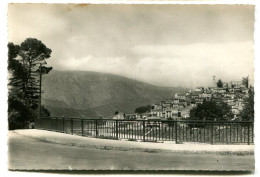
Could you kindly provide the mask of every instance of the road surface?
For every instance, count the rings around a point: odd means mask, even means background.
[[[88,148],[56,144],[45,142],[23,136],[11,131],[9,134],[9,169],[31,170],[34,169],[42,170],[51,169],[69,170],[67,169],[90,170],[98,169],[107,170],[254,170],[254,155],[248,155],[240,156],[234,155],[224,155],[202,154],[183,154],[175,152],[172,153],[162,152],[153,153],[149,152],[141,152],[125,151],[105,150]]]

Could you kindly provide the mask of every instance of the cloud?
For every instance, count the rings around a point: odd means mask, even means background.
[[[71,58],[64,62],[58,64],[60,68],[70,70],[87,70],[111,73],[125,76],[131,78],[165,86],[183,86],[187,87],[200,85],[209,87],[212,82],[212,76],[214,75],[223,80],[241,80],[242,77],[249,75],[253,78],[253,44],[250,42],[243,42],[241,43],[215,44],[192,44],[184,46],[166,45],[168,46],[148,45],[142,45],[132,48],[131,50],[138,58],[133,62],[125,56],[119,57],[96,57],[91,55],[81,58]]]
[[[253,76],[253,42],[254,20],[254,6],[246,5],[90,5],[82,7],[71,4],[9,4],[8,11],[9,41],[19,45],[26,37],[34,37],[39,39],[53,51],[48,62],[54,69],[65,70],[87,70],[112,73],[156,84],[170,86],[186,86],[205,85],[211,83],[212,74],[225,79],[239,79],[248,74]]]

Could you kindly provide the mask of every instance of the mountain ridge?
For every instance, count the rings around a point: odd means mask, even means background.
[[[105,117],[109,117],[113,116],[114,112],[117,111],[128,113],[133,113],[136,108],[143,105],[151,104],[156,101],[160,101],[174,96],[175,93],[187,91],[189,89],[178,87],[162,87],[136,80],[131,79],[123,76],[112,74],[90,71],[61,71],[55,70],[46,75],[44,74],[42,83],[44,92],[42,95],[43,105],[50,110],[52,116],[69,115],[90,118]]]

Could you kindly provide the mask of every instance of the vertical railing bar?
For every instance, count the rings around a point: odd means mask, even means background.
[[[221,141],[221,125],[219,123],[219,144]]]
[[[92,124],[95,122],[91,121],[90,120],[91,130],[91,136],[94,137],[96,136],[94,136],[96,133],[95,128],[95,124]]]
[[[237,129],[236,128],[237,132],[236,130],[237,135],[236,133],[237,144],[238,142],[238,138],[239,134],[237,133],[239,133],[238,128],[238,123],[236,123],[237,127],[236,125]]]
[[[112,121],[111,123],[113,128],[111,132],[110,133],[111,138],[115,138],[116,140],[116,124],[115,126],[116,122]],[[110,127],[111,127],[111,126],[110,125]]]
[[[106,138],[108,135],[107,127],[108,121],[106,121],[105,126],[105,130],[104,128],[105,133],[104,134]]]
[[[131,122],[131,130],[132,128],[131,135],[131,139],[133,139],[133,133],[134,135],[133,126],[133,122]]]
[[[145,121],[143,121],[143,142],[145,142]]]
[[[65,133],[65,126],[64,128],[65,124],[65,119],[64,121],[65,118],[63,116],[62,121],[62,132]]]
[[[71,119],[71,133],[73,136],[73,119]]]
[[[114,122],[110,121],[108,123],[108,135],[111,139],[113,132],[114,129],[116,128],[113,126]],[[111,127],[112,125],[112,129]]]
[[[248,145],[250,145],[250,124],[248,122]]]
[[[126,123],[125,121],[123,125],[124,135],[124,140],[125,138],[125,127]]]
[[[152,132],[151,128],[151,124],[149,124],[149,126],[150,130],[148,131],[149,135],[148,137],[149,137],[148,141],[151,141],[151,130]]]
[[[245,125],[244,128],[244,144],[246,141],[246,136]]]
[[[118,140],[119,139],[118,134],[119,133],[118,128],[118,120],[116,120],[115,124],[116,122],[116,139]]]
[[[128,134],[129,132],[129,128],[128,127],[129,123],[127,121],[127,125],[126,123],[125,128],[126,132],[125,137],[128,138],[129,138]]]
[[[193,140],[191,141],[195,142],[195,132],[194,134],[195,130],[195,123],[193,123],[193,127],[192,131],[193,133],[192,134],[192,138]]]
[[[110,139],[111,137],[111,133],[113,133],[113,128],[114,130],[113,123],[114,122],[108,121],[107,128],[107,132],[108,134],[107,135]],[[112,124],[112,128],[110,128],[111,126]]]
[[[50,129],[52,132],[52,118],[50,118]]]
[[[202,135],[203,137],[202,133],[203,135],[203,127],[204,126],[200,127],[200,131],[199,132],[200,136],[199,139],[200,137],[200,142],[204,142],[203,139]]]
[[[157,121],[155,124],[155,140],[157,143]]]
[[[169,135],[169,142],[171,140],[170,135],[171,137],[171,131],[170,126],[171,128],[171,123],[168,123],[168,127]]]
[[[163,130],[163,122],[161,122],[160,131],[161,131],[160,136],[160,138],[163,142],[164,138],[163,140],[163,133],[164,135]]]
[[[143,140],[145,143],[145,121],[143,121]]]
[[[113,128],[111,132],[110,130],[110,136],[111,138],[115,138],[115,134],[116,130],[115,122],[113,121],[111,122]],[[111,125],[109,126],[110,128],[111,126]]]
[[[56,116],[55,123],[55,131],[58,132],[57,123],[58,118]]]
[[[108,132],[107,127],[109,122],[107,121],[106,120],[105,127],[105,137],[109,136],[108,135]]]
[[[205,122],[203,129],[203,133],[204,141],[202,142],[206,142],[205,137],[205,132],[206,124]]]
[[[198,137],[199,130],[198,132],[199,128],[196,128],[197,134],[197,142],[199,142],[199,138],[198,140],[199,136]]]
[[[106,128],[105,126],[106,132],[106,137],[109,137],[108,127],[110,123],[109,120],[108,120],[106,124]]]
[[[241,132],[240,133],[240,143],[243,143],[243,127],[240,123]]]
[[[214,141],[213,138],[214,126],[212,122],[211,125],[211,144],[213,145],[214,142],[212,141]]]
[[[84,128],[83,125],[84,127],[83,123],[84,123],[82,118],[81,120],[81,136],[84,136]]]
[[[98,124],[98,120],[95,120],[95,125],[96,135],[96,139],[99,135]]]
[[[123,138],[121,136],[121,129],[122,125],[121,127],[122,123],[123,122],[119,122],[118,125],[118,135],[119,139]]]
[[[230,122],[230,138],[229,142],[232,143],[232,124]]]
[[[254,143],[254,123],[251,123],[252,127],[252,143]]]
[[[182,124],[182,128],[183,138],[182,136],[183,140],[182,140],[184,143],[184,134],[185,130],[184,132],[185,127],[184,129],[184,123]]]
[[[225,124],[225,131],[226,135],[225,133],[226,137],[225,135],[226,139],[226,143],[228,143],[228,130],[227,132],[228,128],[227,124]]]
[[[137,138],[137,122],[134,122],[134,126],[135,134],[135,141]]]
[[[102,132],[103,138],[105,135],[105,127],[106,121],[104,119],[102,122]]]
[[[187,139],[188,133],[188,129],[187,131],[189,124],[186,124],[186,133],[185,131],[186,135],[186,141],[188,141],[188,137]]]
[[[92,136],[91,123],[90,121],[87,121],[88,132],[90,135],[91,136]]]
[[[112,138],[113,136],[113,134],[115,131],[116,126],[115,128],[114,123],[112,120],[111,122],[110,120],[108,129],[110,130],[109,133],[109,137]],[[112,127],[112,128],[111,129],[111,127]]]
[[[175,123],[175,141],[176,145],[178,142],[177,138],[178,134],[177,136],[178,131],[177,124],[177,120]]]
[[[174,124],[170,124],[173,126],[171,126],[172,134],[172,140],[173,142],[175,137],[174,134],[175,128],[173,131],[173,127],[176,127],[173,125],[175,125],[173,121],[172,123]]]
[[[110,121],[106,121],[105,128],[105,135],[107,138],[109,134],[108,133],[108,129],[107,129],[109,122]]]
[[[140,139],[139,138],[139,134],[140,130],[138,129],[140,129],[139,122],[135,122],[135,126],[136,136],[136,140]]]
[[[142,138],[141,134],[142,130],[142,125],[140,121],[138,122],[139,124],[139,136],[138,137],[140,141]]]

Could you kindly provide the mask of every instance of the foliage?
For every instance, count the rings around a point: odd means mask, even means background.
[[[205,101],[201,104],[198,104],[198,106],[190,110],[190,115],[191,119],[196,120],[218,120],[216,121],[223,120],[228,120],[232,118],[233,118],[233,113],[232,115],[231,109],[229,105],[223,102],[222,102],[219,104],[218,104],[214,101]]]
[[[39,77],[40,73],[47,74],[53,68],[44,66],[51,53],[51,49],[47,48],[42,42],[34,38],[28,38],[19,45],[15,45],[12,43],[8,43],[8,70],[11,76],[9,80],[8,112],[9,129],[24,128],[31,122],[33,122],[36,116],[39,102]],[[42,107],[40,108],[45,116],[50,114],[46,108]],[[40,64],[44,65],[42,66],[40,71]]]
[[[173,118],[168,118],[166,119],[170,121],[168,122],[167,122],[169,127],[173,127],[174,126],[174,122],[173,121],[172,122]]]
[[[254,92],[249,91],[251,92],[249,92],[249,97],[244,100],[245,104],[244,108],[243,109],[240,113],[240,115],[243,121],[250,121],[254,120]]]
[[[141,106],[135,109],[135,113],[139,113],[140,114],[148,112],[151,112],[149,111],[153,108],[152,107],[151,105],[146,105],[148,106]]]
[[[228,86],[226,86],[226,87],[226,91],[228,94],[229,90]]]
[[[217,87],[219,88],[223,88],[223,83],[221,79],[219,79],[217,83]]]

